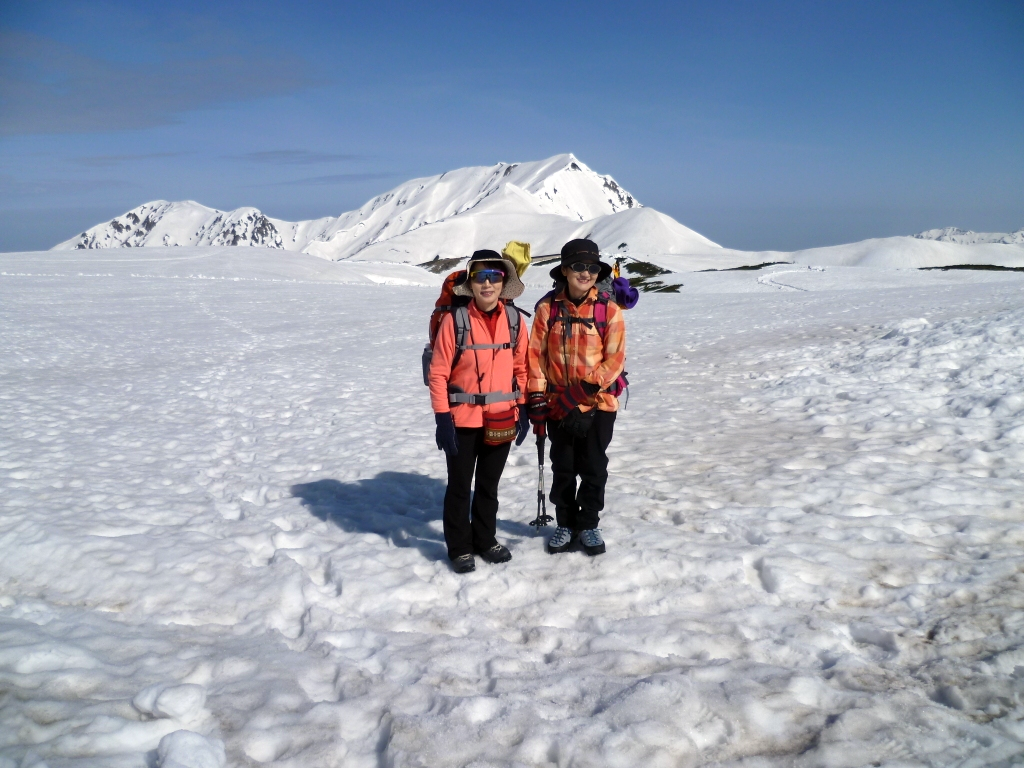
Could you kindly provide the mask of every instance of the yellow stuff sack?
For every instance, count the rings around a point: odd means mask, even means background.
[[[529,243],[517,241],[511,241],[507,243],[502,252],[503,256],[511,261],[515,267],[518,276],[521,278],[527,269],[531,262],[531,247]]]

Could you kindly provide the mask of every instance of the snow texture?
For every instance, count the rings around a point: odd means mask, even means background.
[[[604,556],[548,555],[528,523],[536,509],[536,452],[530,444],[513,450],[500,488],[499,538],[513,552],[513,561],[458,577],[445,560],[440,515],[445,473],[418,364],[437,277],[403,265],[335,264],[264,249],[165,249],[0,255],[0,766],[396,766],[1010,766],[1024,760],[1024,275],[1010,272],[951,272],[824,266],[689,275],[679,294],[647,294],[627,316],[631,389],[612,441]],[[378,273],[422,284],[381,284],[367,275]],[[532,282],[524,307],[545,288]]]
[[[1012,233],[978,233],[968,230],[963,230],[953,227],[948,227],[941,229],[932,229],[914,235],[915,238],[966,244],[993,243],[1018,244],[1024,244],[1024,227]]]

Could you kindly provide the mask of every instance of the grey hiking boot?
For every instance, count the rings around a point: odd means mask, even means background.
[[[567,551],[571,546],[575,538],[574,532],[567,527],[557,526],[553,535],[547,544],[547,551],[552,554],[561,553]]]
[[[598,555],[606,552],[606,547],[602,537],[600,529],[596,528],[592,529],[587,529],[580,532],[580,540],[583,548],[587,555],[592,556]]]
[[[496,544],[492,547],[478,553],[483,559],[492,564],[504,563],[510,561],[512,557],[511,553],[507,548],[500,544]]]
[[[453,569],[456,573],[467,573],[475,570],[475,561],[472,554],[466,554],[455,557],[452,561],[451,560]]]

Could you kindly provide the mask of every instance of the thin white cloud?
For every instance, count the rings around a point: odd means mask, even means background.
[[[87,56],[66,45],[38,35],[8,29],[0,31],[0,135],[100,132],[139,129],[172,123],[180,113],[227,103],[248,101],[290,93],[315,83],[305,64],[294,57],[273,58],[258,54],[168,59],[156,64],[112,62]]]
[[[234,156],[235,158],[258,163],[281,165],[311,165],[338,162],[346,162],[364,159],[362,155],[332,153],[293,149],[286,150],[273,150],[252,152]]]
[[[181,156],[186,153],[176,152],[159,152],[155,153],[133,154],[117,154],[86,156],[71,158],[71,162],[83,166],[96,168],[101,167],[112,167],[129,163],[157,159],[171,158]]]
[[[329,185],[355,183],[364,181],[394,178],[397,174],[390,172],[378,172],[376,173],[352,173],[325,175],[272,183],[266,186],[319,185]]]
[[[77,195],[103,189],[111,189],[131,187],[136,185],[127,181],[112,179],[74,179],[70,178],[58,179],[18,179],[7,176],[0,176],[0,201],[8,202],[18,199],[30,197],[59,197],[69,195]]]

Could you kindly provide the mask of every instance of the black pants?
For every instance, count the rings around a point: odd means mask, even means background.
[[[511,446],[511,442],[496,446],[484,445],[484,428],[456,428],[459,450],[456,457],[446,455],[448,471],[448,483],[444,501],[443,524],[449,559],[485,550],[495,546],[496,515],[498,507],[497,489]],[[470,499],[475,468],[475,488]]]
[[[612,439],[616,412],[597,411],[586,437],[574,439],[560,428],[560,421],[549,421],[547,431],[551,441],[550,456],[553,478],[550,500],[556,507],[556,524],[578,531],[598,527],[600,510],[603,510],[608,461],[606,451]],[[577,475],[580,480],[577,491]]]

